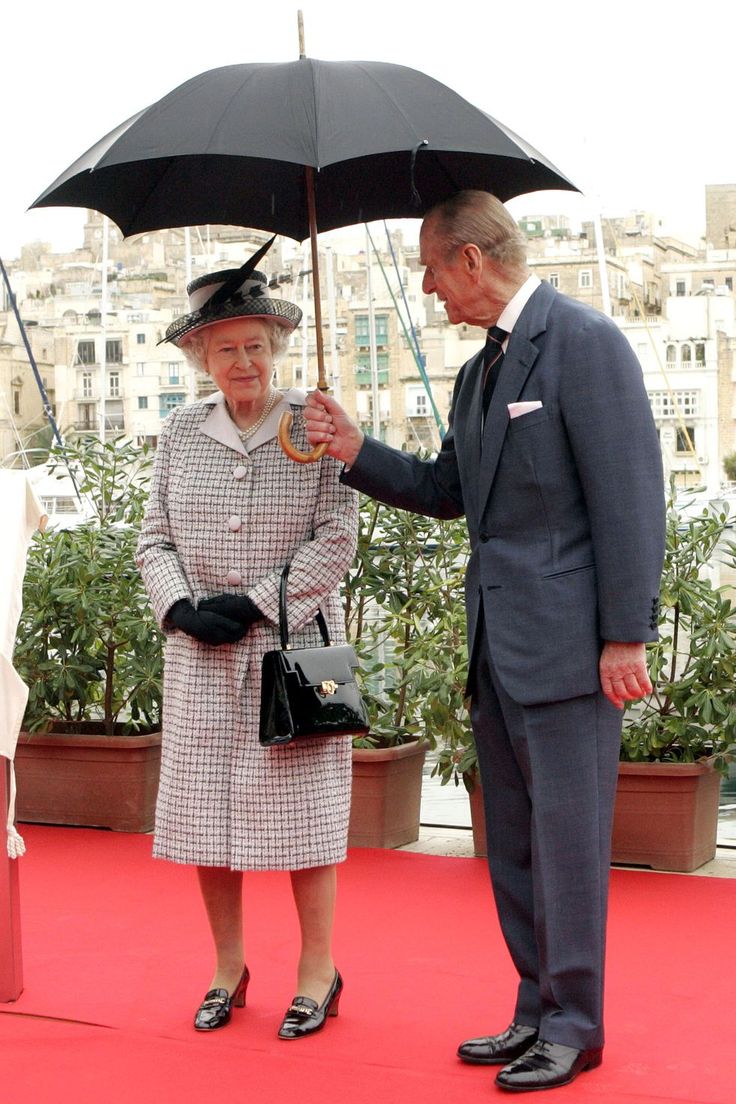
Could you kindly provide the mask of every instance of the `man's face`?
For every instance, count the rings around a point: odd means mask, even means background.
[[[457,249],[447,257],[437,241],[431,222],[425,222],[420,232],[420,262],[425,268],[422,287],[425,294],[434,293],[443,304],[450,323],[470,322],[474,324],[472,308],[477,291],[476,285],[469,274],[462,249]]]

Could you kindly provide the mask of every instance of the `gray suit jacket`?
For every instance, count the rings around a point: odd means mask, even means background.
[[[598,662],[602,640],[649,641],[657,637],[659,583],[664,551],[664,492],[660,448],[638,362],[625,338],[608,318],[542,284],[528,301],[513,331],[481,436],[481,351],[461,368],[456,381],[448,431],[436,460],[424,462],[367,438],[354,466],[341,477],[346,483],[387,503],[440,518],[466,515],[472,552],[466,578],[468,639],[473,642],[481,607],[493,662],[508,694],[526,706],[591,693],[599,688]],[[510,420],[508,403],[539,400],[543,407]]]

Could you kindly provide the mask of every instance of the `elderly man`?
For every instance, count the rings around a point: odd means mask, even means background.
[[[435,460],[425,462],[365,437],[331,398],[317,393],[308,400],[307,425],[311,444],[329,441],[329,454],[345,462],[344,482],[390,504],[441,518],[466,515],[472,551],[466,577],[468,640],[472,644],[469,689],[487,820],[489,866],[501,927],[520,980],[512,1022],[505,1031],[464,1042],[457,1053],[464,1062],[502,1066],[495,1083],[508,1091],[540,1090],[566,1084],[602,1062],[604,953],[610,844],[623,703],[650,692],[644,644],[657,636],[659,583],[664,549],[664,492],[659,446],[638,361],[615,325],[599,313],[564,296],[529,272],[524,239],[503,205],[486,192],[461,192],[428,212],[419,237],[425,293],[439,296],[450,321],[488,328],[487,346],[462,367],[456,379],[447,435]]]

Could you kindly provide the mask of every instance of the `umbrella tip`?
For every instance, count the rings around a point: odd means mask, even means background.
[[[304,21],[303,18],[303,14],[301,10],[297,10],[298,31],[299,45],[299,58],[303,60],[306,56],[305,49]]]

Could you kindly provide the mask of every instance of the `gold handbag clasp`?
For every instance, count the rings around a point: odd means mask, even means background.
[[[325,680],[320,684],[319,692],[321,696],[326,697],[334,695],[337,690],[337,683],[332,680]]]

